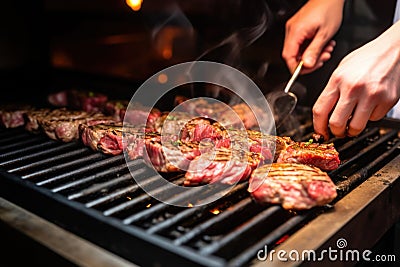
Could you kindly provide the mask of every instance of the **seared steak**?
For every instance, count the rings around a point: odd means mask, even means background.
[[[160,140],[161,140],[160,134],[151,130],[151,129],[146,128],[145,131],[141,131],[134,133],[125,134],[125,140],[124,147],[129,158],[132,160],[143,156],[146,142],[147,143],[151,143],[149,142],[154,141],[156,142]],[[159,152],[162,153],[162,151]]]
[[[19,105],[15,104],[17,105],[7,105],[0,107],[0,125],[6,128],[15,128],[21,126],[25,124],[24,114],[29,111],[33,108],[27,105]]]
[[[122,123],[111,123],[109,124],[100,124],[89,126],[85,124],[80,124],[79,127],[80,137],[83,144],[87,146],[96,151],[102,152],[106,154],[116,155],[121,154],[123,150],[122,143]]]
[[[207,118],[198,117],[188,121],[183,127],[180,133],[180,140],[185,141],[200,141],[206,139],[216,140],[221,139],[227,136],[227,132],[219,123]]]
[[[248,139],[249,149],[252,152],[261,153],[264,159],[270,161],[276,161],[282,150],[286,149],[287,145],[293,142],[290,137],[286,137],[274,136],[262,133],[258,131],[251,130],[247,130],[246,133]],[[272,154],[273,150],[275,152],[274,157]]]
[[[36,132],[40,132],[40,126],[38,122],[39,119],[44,117],[51,112],[51,110],[46,108],[42,108],[44,109],[39,109],[27,111],[24,115],[25,121],[25,129],[31,132],[38,133]]]
[[[146,107],[139,103],[134,103],[129,106],[129,109],[125,108],[122,108],[120,112],[120,116],[123,121],[130,124],[134,125],[143,124],[145,121],[148,128],[155,128],[155,124],[157,119],[161,116],[161,111],[156,108],[152,108]]]
[[[113,122],[112,118],[107,117],[100,113],[90,113],[82,111],[75,111],[63,109],[57,109],[50,112],[43,117],[37,118],[37,122],[48,136],[50,138],[55,140],[59,140],[64,142],[68,142],[79,138],[79,124],[93,125],[108,122]]]
[[[170,113],[168,112],[164,112],[155,120],[154,124],[154,128],[156,131],[165,135],[174,135],[179,136],[179,135],[186,123],[190,121],[193,117],[189,114],[184,112],[174,112]]]
[[[91,148],[96,151],[99,151],[105,154],[116,155],[120,154],[127,149],[127,146],[136,141],[144,135],[144,127],[136,126],[123,126],[122,122],[117,122],[113,123],[103,123],[89,126],[85,124],[79,125],[79,130],[81,139],[83,144]],[[123,140],[123,136],[125,136],[127,141],[125,143]]]
[[[309,209],[315,206],[319,206],[327,204],[334,200],[337,195],[335,184],[331,180],[329,176],[318,168],[302,164],[292,163],[273,163],[258,168],[254,170],[251,176],[249,190],[253,198],[258,202],[265,203],[281,204],[284,209]]]
[[[192,161],[191,162],[188,170],[185,175],[184,186],[193,186],[201,184],[214,183],[233,184],[248,179],[253,169],[257,167],[262,160],[260,153],[246,152],[241,149],[230,149],[221,147],[223,148],[218,148],[214,151],[210,151],[203,154]]]
[[[246,129],[251,129],[258,125],[257,121],[251,108],[245,103],[241,103],[234,105],[230,107],[226,104],[221,102],[213,101],[211,103],[205,98],[188,99],[188,98],[181,96],[177,96],[174,101],[175,105],[179,105],[185,111],[193,115],[195,115],[212,118],[217,121],[221,124],[227,127],[232,126],[239,126],[243,124]]]
[[[190,99],[183,96],[176,96],[174,102],[175,106],[180,105],[181,110],[192,115],[199,116],[215,118],[221,113],[226,111],[228,107],[224,103],[215,101],[209,103],[206,98],[198,97],[200,98]]]
[[[180,137],[180,141],[199,141],[208,139],[215,142],[216,147],[224,147],[229,148],[232,144],[237,143],[240,145],[248,147],[249,151],[262,154],[265,160],[272,161],[272,153],[276,148],[275,159],[276,160],[282,150],[286,148],[288,144],[294,142],[288,137],[280,137],[264,134],[258,131],[250,130],[240,130],[232,128],[226,129],[217,122],[206,118],[195,118],[186,123],[183,128]]]
[[[104,114],[113,117],[115,121],[123,121],[125,112],[127,107],[129,103],[127,100],[110,100],[106,102],[104,109]]]
[[[155,137],[150,135],[151,138],[146,138],[145,142],[145,146],[146,150],[144,153],[143,157],[147,163],[155,169],[160,172],[178,172],[187,170],[190,163],[194,158],[198,157],[201,153],[200,149],[199,142],[182,142],[169,137],[165,137],[159,136]]]
[[[252,110],[253,109],[250,109],[248,105],[244,103],[240,103],[233,106],[232,107],[232,111],[231,109],[227,109],[219,115],[219,122],[224,125],[237,126],[235,127],[243,125],[247,129],[252,129],[252,128],[257,126],[258,124],[255,116]]]
[[[337,168],[340,163],[339,154],[336,150],[333,144],[322,144],[307,142],[293,142],[289,144],[285,149],[281,151],[277,160],[278,163],[300,163],[309,165],[317,167],[323,170],[332,170]]]

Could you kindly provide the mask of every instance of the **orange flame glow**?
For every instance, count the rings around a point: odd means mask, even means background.
[[[219,214],[221,211],[216,208],[209,211],[215,215]]]
[[[193,207],[193,204],[192,203],[188,203],[188,207]]]
[[[135,11],[139,11],[143,2],[143,0],[126,0],[126,4],[133,10]]]

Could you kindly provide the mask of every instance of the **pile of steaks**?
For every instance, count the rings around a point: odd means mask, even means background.
[[[183,111],[175,112],[162,112],[158,109],[145,107],[138,103],[129,103],[123,100],[109,100],[105,94],[76,90],[67,90],[50,95],[48,100],[52,107],[39,109],[28,106],[13,106],[5,107],[0,111],[1,125],[6,128],[23,127],[30,132],[37,133],[44,132],[49,138],[65,142],[78,141],[96,151],[110,155],[126,154],[129,159],[143,158],[146,163],[161,173],[185,172],[184,186],[193,186],[211,183],[221,183],[230,185],[249,180],[249,192],[257,202],[280,204],[286,209],[308,209],[312,207],[329,203],[337,196],[336,187],[325,171],[336,169],[340,163],[338,153],[332,144],[321,144],[313,142],[296,142],[289,137],[271,136],[252,128],[256,125],[253,113],[247,105],[241,103],[231,108],[237,113],[234,119],[227,115],[226,106],[221,104],[209,104],[203,99],[187,102],[182,97],[178,97],[176,103],[183,106]],[[221,121],[208,118],[212,113],[220,115]],[[238,127],[241,122],[245,124],[245,129]]]

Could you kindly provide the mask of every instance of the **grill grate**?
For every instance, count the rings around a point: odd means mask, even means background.
[[[23,204],[40,215],[140,265],[156,264],[181,263],[185,265],[232,266],[247,264],[253,260],[258,250],[264,246],[274,247],[277,242],[290,235],[317,216],[332,207],[328,206],[297,212],[286,211],[276,205],[261,205],[254,202],[247,192],[247,182],[239,184],[224,197],[216,201],[199,207],[187,208],[171,206],[159,202],[148,195],[134,182],[122,155],[111,157],[96,153],[76,142],[66,144],[50,140],[41,135],[32,135],[22,129],[0,130],[0,173],[3,178],[0,193],[15,202]],[[397,132],[393,130],[384,131],[372,127],[356,138],[332,139],[341,156],[342,164],[338,169],[328,173],[340,190],[338,200],[399,154],[400,143]],[[157,183],[157,179],[140,159],[128,163],[134,171],[133,175],[143,177],[149,185]],[[154,189],[156,194],[162,194],[172,199],[187,199],[189,195],[169,195],[169,186],[162,186]],[[182,184],[183,180],[182,174],[170,178],[175,184]],[[310,134],[305,134],[303,140],[310,138]],[[210,195],[205,192],[198,192],[206,197]],[[158,253],[159,259],[151,255]],[[59,211],[54,209],[61,206]]]

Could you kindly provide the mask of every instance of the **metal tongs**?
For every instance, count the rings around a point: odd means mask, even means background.
[[[298,100],[296,95],[290,91],[301,70],[303,65],[302,59],[297,66],[290,79],[286,85],[283,91],[274,91],[266,95],[267,100],[272,108],[275,120],[275,128],[279,128],[284,121],[290,116],[294,109],[296,105]]]

